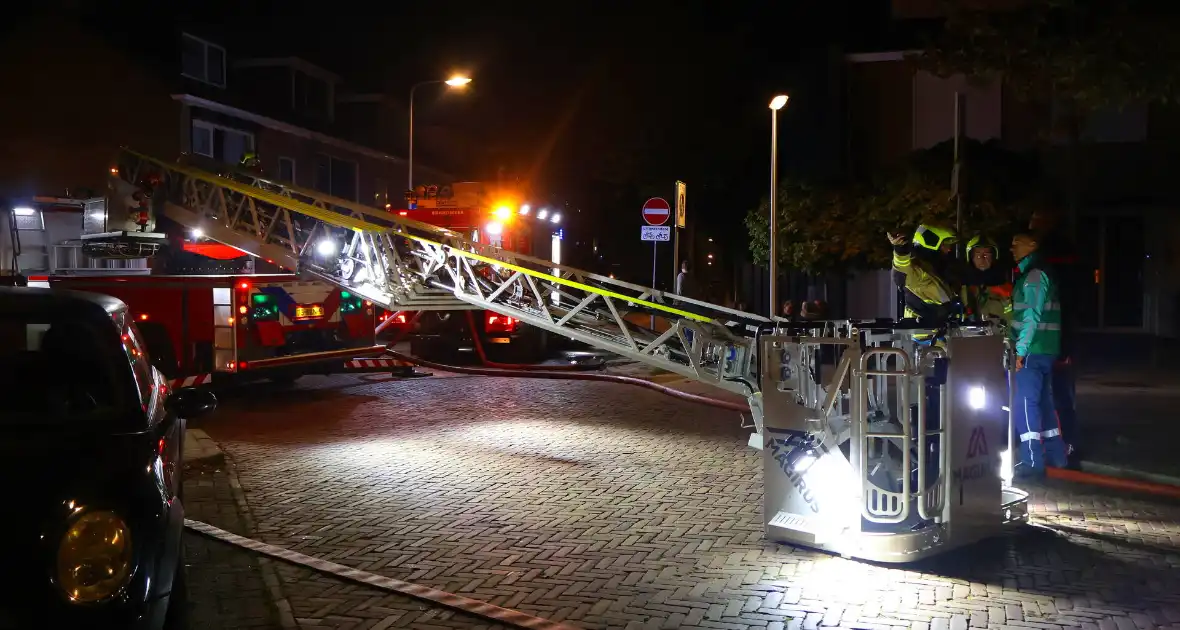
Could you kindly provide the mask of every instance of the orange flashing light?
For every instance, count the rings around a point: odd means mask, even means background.
[[[141,321],[145,321],[149,319],[149,315],[145,313],[141,313],[137,318]]]
[[[239,313],[244,314],[248,313],[248,307],[243,305],[239,307]]]

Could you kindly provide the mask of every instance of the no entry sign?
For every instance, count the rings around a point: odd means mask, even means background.
[[[643,204],[642,212],[644,220],[650,225],[657,226],[662,225],[668,221],[671,215],[671,208],[668,202],[662,198],[656,197],[648,200]]]

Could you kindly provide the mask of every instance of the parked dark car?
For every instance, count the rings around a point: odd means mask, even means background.
[[[56,628],[163,628],[182,622],[184,615],[183,510],[181,476],[185,420],[213,410],[217,400],[208,392],[190,389],[173,392],[145,354],[142,339],[123,302],[98,294],[47,289],[2,287],[0,291],[0,442],[0,476],[5,482],[5,517],[0,520],[0,540],[5,540],[4,569],[9,578],[0,593],[0,629],[33,627]]]

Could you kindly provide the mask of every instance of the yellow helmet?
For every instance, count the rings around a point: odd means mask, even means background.
[[[921,225],[917,228],[912,241],[914,245],[935,251],[939,251],[943,246],[952,244],[957,242],[957,237],[954,231],[948,228],[929,225]]]
[[[993,254],[998,255],[999,253],[999,249],[995,242],[988,238],[982,235],[977,235],[968,242],[966,250],[966,255],[969,259],[971,257],[974,249],[981,247],[989,248],[993,250]]]

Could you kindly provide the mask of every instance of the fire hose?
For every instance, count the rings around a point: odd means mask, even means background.
[[[546,365],[510,364],[491,361],[488,357],[483,346],[472,311],[468,310],[466,314],[470,332],[476,352],[483,366],[503,370],[564,372],[597,370],[603,367],[603,362],[584,364]]]

